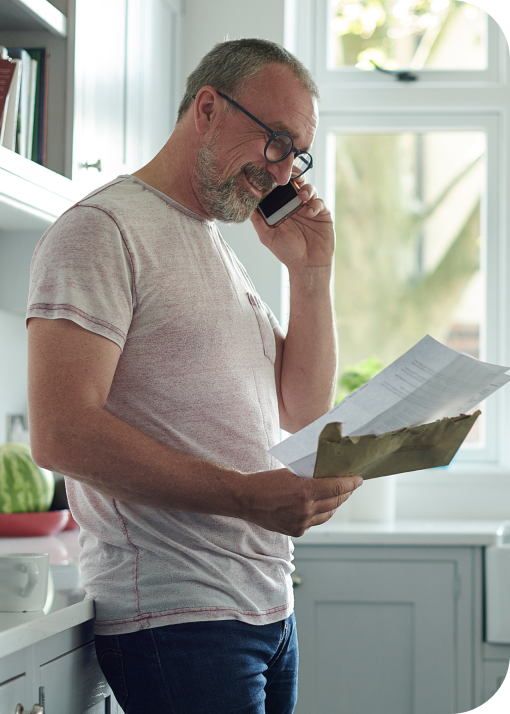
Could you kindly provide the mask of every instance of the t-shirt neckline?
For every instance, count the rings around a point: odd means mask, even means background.
[[[197,220],[209,226],[215,225],[215,220],[210,220],[196,213],[195,212],[179,203],[167,195],[136,177],[130,174],[119,175],[119,178],[124,179],[131,179],[140,184],[145,188],[156,195],[164,201],[180,212],[195,220]]]

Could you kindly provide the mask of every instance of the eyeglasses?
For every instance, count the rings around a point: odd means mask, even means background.
[[[218,92],[219,95],[241,111],[265,130],[269,134],[269,138],[265,146],[264,155],[267,161],[271,163],[277,163],[283,161],[292,153],[294,153],[294,158],[291,175],[291,178],[295,179],[301,176],[313,166],[313,160],[311,154],[307,152],[300,151],[294,147],[293,139],[290,135],[282,131],[274,131],[268,127],[253,115],[232,99],[221,92]]]

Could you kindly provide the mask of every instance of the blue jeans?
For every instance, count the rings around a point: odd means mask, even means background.
[[[118,702],[126,714],[146,714],[158,711],[174,714],[292,714],[297,698],[297,676],[298,650],[295,620],[293,615],[287,619],[273,624],[256,626],[233,620],[179,624],[153,628],[123,635],[96,636],[96,651],[100,666]]]

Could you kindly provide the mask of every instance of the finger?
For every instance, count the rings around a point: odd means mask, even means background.
[[[298,212],[308,218],[316,217],[320,213],[325,210],[325,205],[322,199],[317,198],[306,202]]]
[[[301,200],[305,202],[309,202],[317,197],[317,191],[316,187],[310,184],[305,184],[299,188],[298,195]]]
[[[357,475],[349,476],[331,477],[316,479],[311,479],[311,501],[317,501],[343,495],[343,494],[352,492],[358,488],[363,484],[363,480],[361,476]]]
[[[338,508],[334,508],[334,509],[318,514],[311,518],[308,527],[312,527],[320,525],[329,521],[335,514]],[[344,502],[347,501],[351,494],[346,494],[342,503],[346,503]]]
[[[340,495],[326,499],[318,500],[314,502],[313,507],[315,511],[315,516],[319,516],[326,513],[334,511],[337,509],[352,495],[353,491],[349,491]]]

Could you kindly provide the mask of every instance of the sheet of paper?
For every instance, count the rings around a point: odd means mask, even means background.
[[[468,411],[509,381],[510,377],[506,373],[509,368],[481,362],[467,355],[456,352],[427,335],[407,352],[322,417],[268,451],[282,463],[300,476],[313,477],[319,435],[326,424],[341,421],[343,436],[379,435],[405,427],[415,426],[446,417],[452,417]]]

